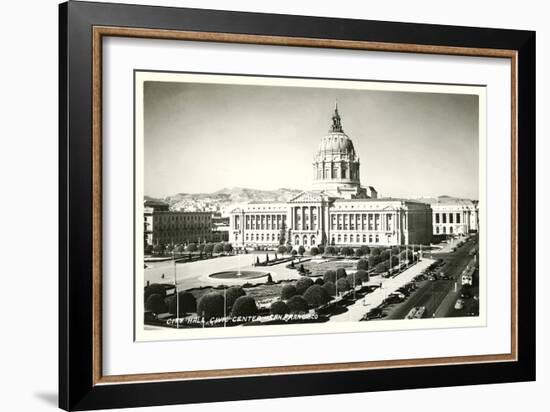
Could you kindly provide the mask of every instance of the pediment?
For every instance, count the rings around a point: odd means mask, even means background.
[[[299,194],[295,197],[289,200],[290,203],[310,203],[321,202],[327,199],[326,195],[322,195],[324,194],[320,192],[314,192],[306,191]]]

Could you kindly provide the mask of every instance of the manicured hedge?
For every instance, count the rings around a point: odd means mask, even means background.
[[[357,271],[355,275],[358,280],[359,278],[359,282],[368,282],[369,280],[369,276],[367,272],[367,271],[361,269]]]
[[[324,290],[325,289],[330,297],[334,297],[335,295],[335,286],[334,282],[330,281],[326,281],[322,286]]]
[[[276,301],[271,305],[270,309],[270,313],[273,315],[284,315],[290,313],[290,310],[288,306],[285,302],[278,300],[280,301]]]
[[[301,277],[296,283],[295,285],[296,289],[296,294],[301,295],[314,283],[312,279],[308,277]]]
[[[144,298],[146,302],[147,300],[151,295],[156,294],[160,295],[163,299],[166,295],[166,290],[164,286],[160,284],[154,283],[146,287],[144,291]]]
[[[287,284],[283,286],[281,293],[281,299],[285,300],[289,299],[297,294],[296,289],[296,287],[292,284]]]
[[[184,291],[180,291],[177,299],[175,294],[166,299],[167,302],[168,312],[177,316],[182,316],[188,313],[192,312],[196,312],[197,307],[197,303],[194,295],[189,292]],[[179,306],[179,314],[177,312]]]
[[[167,307],[164,300],[164,297],[159,294],[151,294],[147,299],[145,303],[145,310],[151,311],[152,312],[156,314],[164,313],[167,312]]]
[[[223,317],[224,313],[224,297],[219,293],[215,292],[211,292],[204,295],[199,299],[197,307],[197,312],[198,316],[204,316],[205,320],[209,320],[216,317]]]
[[[368,262],[366,259],[360,259],[357,264],[357,269],[360,270],[368,270],[369,267]]]
[[[255,299],[249,296],[241,296],[236,299],[233,305],[231,312],[231,316],[253,316],[258,313],[258,309],[256,304]]]
[[[330,301],[330,297],[327,291],[322,287],[318,285],[311,285],[306,291],[303,296],[304,298],[310,306],[317,307],[324,305]]]
[[[341,278],[337,280],[336,285],[337,290],[340,294],[340,292],[345,292],[349,290],[350,290],[350,285],[348,281],[348,278]]]
[[[286,303],[289,309],[290,313],[295,314],[303,313],[307,313],[309,310],[309,306],[307,302],[302,296],[296,295],[289,299]]]
[[[233,307],[234,303],[239,297],[247,295],[246,294],[246,293],[241,286],[232,286],[227,289],[225,293],[225,298],[228,311],[229,310]]]

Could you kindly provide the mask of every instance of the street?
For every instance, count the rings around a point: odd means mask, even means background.
[[[465,308],[460,310],[453,309],[455,304],[460,297],[462,287],[460,276],[462,272],[467,265],[473,258],[469,253],[472,248],[477,244],[477,239],[466,243],[454,252],[441,253],[439,254],[434,253],[432,257],[443,259],[444,265],[437,271],[449,277],[449,279],[427,280],[418,283],[418,289],[411,294],[405,301],[399,304],[390,305],[385,308],[387,316],[382,319],[404,319],[412,308],[422,306],[426,307],[425,317],[448,317],[463,316],[474,311],[478,311],[478,307],[477,302],[474,302],[473,296],[478,294],[476,282],[474,287],[470,290],[472,297],[465,299]]]

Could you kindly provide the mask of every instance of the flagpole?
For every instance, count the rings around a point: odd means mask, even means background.
[[[176,297],[176,321],[177,329],[179,329],[179,294],[177,288],[177,274],[176,265],[175,254],[174,257],[174,281]]]

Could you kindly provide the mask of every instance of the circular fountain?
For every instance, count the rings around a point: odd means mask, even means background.
[[[249,270],[230,270],[228,271],[217,272],[209,275],[210,278],[219,279],[226,279],[235,280],[244,279],[242,280],[251,279],[255,279],[265,277],[270,273],[266,272]]]

